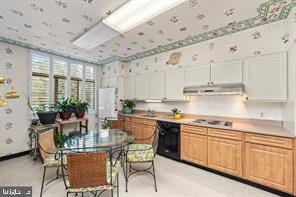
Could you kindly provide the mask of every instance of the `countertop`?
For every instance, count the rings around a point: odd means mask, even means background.
[[[134,117],[146,119],[164,121],[196,126],[200,126],[210,128],[214,128],[230,130],[239,131],[249,133],[261,134],[275,136],[290,138],[295,138],[294,134],[282,126],[282,121],[262,120],[252,119],[238,118],[234,118],[211,116],[189,115],[183,115],[183,118],[179,119],[176,119],[169,115],[169,113],[156,113],[156,117],[149,117],[143,116],[147,113],[143,112],[136,112],[132,114],[125,114],[119,113],[119,115],[130,117]],[[210,125],[201,123],[197,123],[193,122],[195,119],[205,119],[216,120],[229,121],[233,121],[232,127],[230,127],[219,125]]]

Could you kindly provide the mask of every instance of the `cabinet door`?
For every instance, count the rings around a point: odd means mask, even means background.
[[[145,74],[141,75],[137,75],[136,78],[136,96],[135,96],[138,100],[142,100],[149,99],[149,76],[148,74]]]
[[[206,166],[207,164],[207,136],[199,135],[190,133],[182,132],[181,133],[181,155],[180,155],[182,160],[188,161],[193,163],[202,165]]]
[[[210,81],[210,65],[205,65],[203,66],[199,66],[188,68],[185,69],[185,86],[205,85],[207,85]]]
[[[166,93],[165,95],[166,99],[177,100],[185,100],[185,97],[183,93],[184,85],[184,80],[185,74],[184,69],[177,69],[175,70],[171,70],[166,72],[166,83],[165,81],[166,86],[165,91],[166,89]]]
[[[131,132],[131,122],[129,121],[124,121],[124,130],[130,132]]]
[[[293,151],[285,149],[266,146],[248,143],[246,143],[245,148],[245,175],[246,179],[268,186],[283,191],[291,193],[293,192]]]
[[[163,72],[155,72],[157,73],[152,73],[150,74],[149,85],[149,91],[150,99],[158,99],[156,100],[164,99],[165,95],[165,73]]]
[[[105,77],[101,79],[101,86],[102,88],[106,88],[109,87],[109,83],[110,83],[109,77]]]
[[[110,77],[109,80],[109,87],[113,87],[114,88],[118,87],[118,77]]]
[[[214,84],[233,83],[241,83],[242,81],[242,61],[240,60],[235,60],[237,61],[232,61],[220,63],[212,64],[211,67],[211,80]]]
[[[132,122],[131,125],[131,130],[133,135],[135,139],[138,139],[134,141],[136,142],[134,143],[140,143],[141,145],[142,141],[142,137],[143,139],[142,134],[142,123],[138,123]]]
[[[239,141],[223,139],[222,138],[208,137],[208,167],[233,175],[238,176],[242,176],[242,143]]]
[[[247,96],[249,100],[264,101],[287,101],[287,57],[286,53],[277,53],[279,54],[274,54],[257,57],[249,58],[245,60],[244,68],[246,89]]]
[[[124,129],[124,121],[122,120],[112,120],[110,121],[111,123],[111,128],[114,129]]]
[[[143,144],[152,144],[153,142],[154,136],[152,137],[150,137],[154,134],[155,130],[155,126],[149,125],[147,125],[143,124],[142,130]],[[151,139],[143,140],[146,138],[150,138]]]
[[[128,99],[135,99],[135,76],[128,76],[130,77],[126,77],[125,80],[125,87],[124,85],[125,93],[125,98]]]

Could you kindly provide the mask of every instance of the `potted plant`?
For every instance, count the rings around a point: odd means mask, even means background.
[[[34,110],[36,113],[39,119],[40,123],[45,125],[48,124],[54,124],[56,119],[57,113],[53,108],[53,107],[46,105],[41,105],[37,107]]]
[[[59,113],[59,115],[62,120],[66,120],[70,119],[71,116],[73,111],[73,100],[71,99],[63,97],[61,101],[60,101],[55,104],[55,108]]]
[[[88,111],[89,103],[85,102],[83,102],[80,100],[75,100],[73,103],[74,112],[77,119],[82,118],[84,117],[86,111]]]
[[[64,145],[65,141],[69,139],[70,137],[66,135],[57,133],[55,133],[54,136],[55,145],[59,148],[64,148]]]
[[[181,111],[176,108],[175,108],[171,109],[171,110],[173,117],[178,119],[181,118],[181,114],[180,113]]]
[[[105,119],[102,125],[102,128],[100,130],[100,136],[103,137],[108,137],[109,135],[109,131],[111,127],[111,122],[106,119]]]
[[[126,114],[131,114],[133,110],[136,106],[134,102],[127,99],[128,100],[120,100],[122,104],[123,108],[123,113]]]

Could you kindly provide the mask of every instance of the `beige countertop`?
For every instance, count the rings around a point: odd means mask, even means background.
[[[250,133],[269,135],[290,138],[295,138],[294,134],[282,126],[282,121],[262,120],[253,119],[237,118],[233,118],[213,116],[188,115],[183,114],[183,118],[179,119],[176,119],[169,115],[169,113],[165,113],[157,112],[155,117],[148,117],[144,116],[146,113],[142,111],[138,111],[131,114],[119,114],[128,117],[133,117],[164,121],[177,123],[189,125],[200,126],[210,128],[215,128],[231,130],[240,131]],[[197,119],[208,119],[213,120],[232,121],[233,123],[232,127],[223,126],[219,125],[211,125],[200,123],[192,122]]]

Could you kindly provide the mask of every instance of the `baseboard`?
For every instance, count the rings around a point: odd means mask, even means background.
[[[26,155],[30,153],[29,149],[28,151],[25,151],[9,155],[1,157],[0,158],[0,162],[3,161],[15,158]]]

